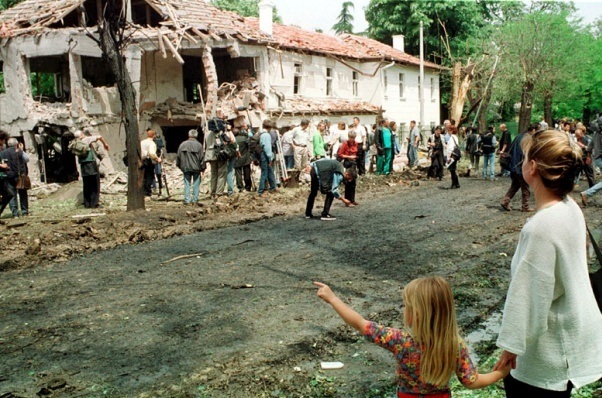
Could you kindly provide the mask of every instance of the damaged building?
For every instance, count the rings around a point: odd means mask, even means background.
[[[272,5],[267,1],[260,2],[260,18],[244,18],[234,13],[220,10],[201,0],[123,0],[130,23],[129,43],[123,54],[137,98],[140,129],[153,128],[164,138],[168,155],[175,153],[190,128],[200,128],[202,115],[222,115],[237,124],[246,121],[256,128],[266,116],[278,120],[279,125],[297,124],[301,118],[351,121],[356,115],[366,124],[373,123],[381,113],[399,122],[402,127],[419,118],[419,59],[403,52],[403,37],[396,37],[392,47],[367,38],[353,35],[333,36],[272,23]],[[0,128],[23,141],[33,157],[30,167],[31,174],[47,182],[67,182],[77,178],[76,160],[66,149],[76,129],[91,128],[104,136],[112,150],[103,162],[109,170],[123,167],[121,160],[125,146],[125,130],[122,122],[119,92],[95,38],[97,21],[107,0],[26,0],[0,14],[0,60],[3,85],[0,89]],[[425,62],[425,112],[427,125],[439,123],[439,65]]]

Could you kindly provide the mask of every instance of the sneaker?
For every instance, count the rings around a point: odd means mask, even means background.
[[[325,215],[327,216],[322,216],[321,219],[323,221],[332,221],[336,220],[336,217],[334,217],[330,215]]]
[[[312,219],[313,217],[313,215],[305,215],[305,219]]]
[[[584,192],[582,192],[580,193],[581,197],[581,201],[584,207],[587,207],[588,201],[588,197],[586,193]]]

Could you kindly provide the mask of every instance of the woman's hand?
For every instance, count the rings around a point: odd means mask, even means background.
[[[516,361],[517,355],[504,350],[500,356],[499,360],[498,361],[494,366],[493,370],[495,371],[498,370],[503,371],[507,368],[511,369],[515,369],[516,367]]]
[[[336,296],[332,291],[329,286],[323,283],[319,282],[314,282],[314,285],[319,287],[318,288],[317,295],[326,302],[330,303],[332,299],[336,297]]]

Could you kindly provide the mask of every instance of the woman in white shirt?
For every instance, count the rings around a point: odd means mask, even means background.
[[[571,391],[602,378],[602,317],[591,288],[587,264],[585,220],[579,207],[568,194],[572,191],[575,177],[581,163],[581,151],[564,132],[548,130],[525,136],[521,144],[525,156],[522,167],[523,177],[534,191],[537,213],[526,222],[521,232],[518,245],[511,264],[511,280],[506,300],[502,324],[496,345],[504,350],[494,370],[510,364],[514,370],[504,379],[506,396],[538,398],[570,397]]]
[[[459,147],[459,140],[457,132],[458,131],[455,126],[451,126],[450,133],[450,138],[445,147],[445,154],[447,161],[446,166],[450,172],[451,178],[452,183],[450,189],[455,189],[460,188],[459,180],[456,172],[457,166],[457,160],[452,155],[456,147]]]

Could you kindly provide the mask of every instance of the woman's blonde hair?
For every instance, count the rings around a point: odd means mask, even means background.
[[[412,335],[421,348],[420,374],[423,381],[436,386],[445,386],[456,369],[459,352],[459,338],[452,291],[446,280],[438,276],[414,279],[403,290],[403,298],[405,303],[406,319]]]
[[[526,135],[521,143],[521,147],[528,161],[535,161],[537,171],[541,177],[544,186],[550,190],[559,197],[564,197],[573,190],[575,179],[579,172],[582,162],[582,151],[572,140],[566,132],[553,130],[538,131],[532,135]]]

